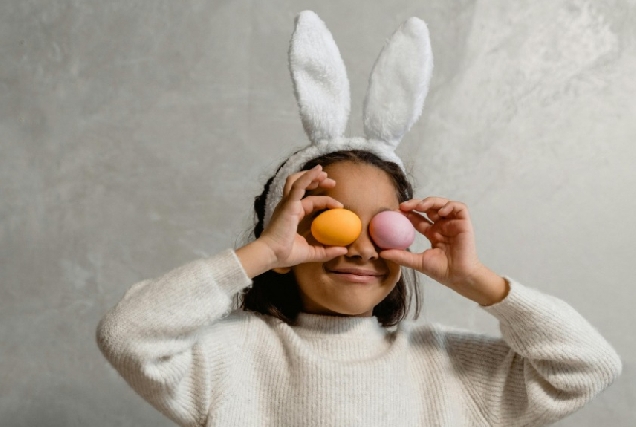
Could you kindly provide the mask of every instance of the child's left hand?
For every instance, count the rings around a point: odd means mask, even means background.
[[[408,251],[395,249],[382,251],[380,257],[414,269],[426,275],[466,297],[476,301],[483,301],[483,294],[489,293],[484,289],[479,289],[477,278],[484,278],[486,272],[492,273],[480,262],[477,255],[473,228],[467,206],[463,203],[439,197],[428,197],[422,200],[414,199],[402,203],[399,208],[410,220],[418,232],[424,235],[431,243],[431,248],[421,253],[413,253]],[[428,219],[424,216],[420,213],[426,214]]]

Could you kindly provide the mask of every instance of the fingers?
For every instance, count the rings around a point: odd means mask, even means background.
[[[447,203],[440,209],[439,208],[438,215],[442,217],[454,217],[459,219],[463,219],[468,217],[466,205],[460,202],[452,201]]]
[[[409,220],[417,231],[422,234],[425,234],[428,229],[433,226],[433,222],[427,218],[415,212],[412,211],[403,213]]]
[[[312,262],[326,262],[331,260],[339,256],[345,255],[349,250],[345,247],[332,246],[334,247],[315,247],[316,251],[312,260]]]
[[[471,231],[470,219],[466,205],[460,202],[452,201],[443,198],[435,197],[429,197],[423,200],[413,199],[401,204],[400,207],[417,231],[426,237],[434,246],[448,243],[450,239],[462,233]],[[423,213],[429,217],[426,218]]]
[[[418,199],[412,199],[400,204],[400,209],[407,212],[416,211],[425,213],[434,223],[443,217],[454,217],[460,219],[464,219],[468,218],[468,213],[467,206],[463,203],[455,201],[450,201],[447,199],[439,197],[428,197],[422,200]]]
[[[303,208],[305,216],[317,210],[326,209],[342,208],[343,204],[335,199],[331,197],[327,196],[309,196],[301,200],[301,204]]]
[[[321,165],[319,165],[308,171],[303,171],[290,175],[287,179],[283,192],[284,196],[294,200],[301,200],[305,194],[307,190],[312,190],[320,187],[324,187],[326,188],[335,186],[335,181],[332,179],[327,177],[327,173],[323,171]]]
[[[440,217],[436,222],[434,222],[420,214],[416,212],[412,211],[404,213],[416,229],[419,232],[424,234],[425,232],[429,231],[433,228],[439,229],[442,231],[446,230],[450,230],[449,226],[459,223],[458,219],[443,218],[444,221],[440,221]]]
[[[381,258],[391,261],[403,266],[415,269],[417,269],[420,264],[420,256],[417,254],[402,250],[390,249],[392,250],[385,250],[380,253]]]
[[[449,243],[451,239],[459,234],[470,230],[470,228],[465,221],[458,219],[453,219],[451,220],[443,220],[436,223],[425,229],[423,233],[431,243]]]

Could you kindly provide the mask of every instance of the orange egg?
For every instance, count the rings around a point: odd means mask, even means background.
[[[333,246],[346,246],[354,242],[358,237],[362,230],[362,226],[360,218],[353,212],[349,210],[340,208],[328,210],[317,216],[313,221],[311,227],[311,232],[315,239],[324,245]]]

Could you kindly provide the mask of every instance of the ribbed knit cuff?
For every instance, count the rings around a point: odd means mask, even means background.
[[[589,375],[595,379],[595,393],[608,385],[622,373],[622,362],[620,357],[599,331],[571,306],[566,302],[556,297],[523,285],[506,276],[503,277],[510,283],[510,291],[505,299],[493,305],[482,308],[500,320],[500,330],[504,339],[515,351],[523,356],[539,360],[558,359],[562,361],[569,360],[581,371],[587,369]]]
[[[503,276],[511,286],[508,295],[500,302],[482,308],[497,318],[500,322],[500,330],[505,340],[516,350],[521,352],[528,346],[536,343],[557,342],[564,343],[581,339],[580,335],[594,336],[590,339],[606,342],[594,329],[575,309],[565,302],[551,295],[543,293],[536,289],[525,286],[507,276]]]
[[[233,249],[227,249],[207,259],[207,265],[212,268],[211,274],[214,278],[218,286],[230,297],[252,284],[252,280],[247,275],[238,257]]]
[[[525,286],[516,281],[508,276],[503,276],[509,285],[509,292],[503,300],[488,306],[479,306],[484,310],[501,320],[513,321],[523,313],[531,313],[544,312],[548,317],[552,317],[557,306],[551,306],[550,303],[554,297],[540,293],[540,291]]]

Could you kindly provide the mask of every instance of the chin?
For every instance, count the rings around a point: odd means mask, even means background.
[[[372,310],[373,309],[366,306],[364,307],[355,307],[349,306],[344,308],[338,309],[331,309],[329,310],[333,312],[343,316],[360,316]]]

